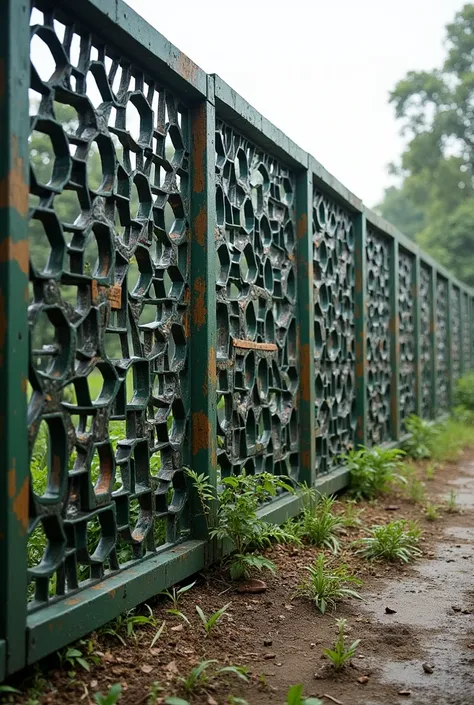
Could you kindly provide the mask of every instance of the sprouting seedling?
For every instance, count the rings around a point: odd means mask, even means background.
[[[303,697],[303,692],[304,688],[302,684],[297,684],[290,687],[288,691],[285,705],[323,705],[323,703],[320,699],[311,697],[307,698]]]
[[[433,504],[428,502],[425,506],[425,516],[428,521],[435,521],[440,518],[439,505]]]
[[[332,649],[324,648],[323,652],[326,657],[330,659],[336,671],[341,670],[349,660],[353,657],[361,639],[359,639],[353,642],[350,646],[346,647],[345,642],[345,629],[347,621],[346,619],[338,619],[336,622],[338,629],[336,640]]]
[[[457,504],[457,499],[458,495],[453,488],[450,491],[450,493],[447,501],[447,505],[446,509],[448,513],[458,513],[459,511],[459,507]]]
[[[152,649],[161,636],[164,630],[166,625],[166,621],[164,619],[162,623],[156,632],[152,640],[150,647],[150,649]]]
[[[169,598],[173,604],[173,609],[178,610],[180,600],[184,594],[194,587],[196,580],[194,582],[186,586],[179,588],[174,587],[170,590],[163,591],[159,594]]]
[[[97,693],[94,695],[94,699],[97,705],[116,705],[121,695],[121,685],[117,683],[110,687],[108,692],[105,696],[101,693]]]
[[[201,608],[196,604],[196,610],[200,618],[205,630],[207,636],[211,632],[214,627],[218,624],[224,614],[228,609],[232,603],[229,602],[221,608],[212,614],[207,618],[205,614]]]

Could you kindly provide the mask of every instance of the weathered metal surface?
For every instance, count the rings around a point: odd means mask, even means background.
[[[418,388],[417,361],[418,356],[417,343],[420,338],[416,333],[416,322],[418,299],[416,284],[417,261],[416,257],[401,248],[398,255],[398,309],[399,321],[399,353],[400,359],[399,382],[399,410],[401,424],[411,414],[415,413],[417,409]]]
[[[401,355],[400,350],[400,308],[399,291],[400,287],[399,264],[399,240],[393,239],[390,244],[389,264],[390,268],[390,357],[391,372],[390,393],[390,427],[392,440],[398,441],[400,435],[400,359]]]
[[[420,309],[420,327],[419,331],[420,341],[421,367],[421,408],[420,412],[423,417],[429,418],[433,415],[432,398],[432,378],[434,354],[431,317],[432,303],[431,271],[421,262],[420,267],[419,289]]]
[[[449,405],[450,385],[449,375],[450,365],[450,359],[449,326],[448,318],[449,312],[449,281],[438,274],[436,278],[436,304],[435,308],[436,314],[436,375],[437,381],[436,385],[437,389],[436,394],[436,412],[446,411]]]
[[[461,296],[460,289],[452,285],[450,299],[450,357],[451,367],[450,382],[451,386],[450,395],[450,404],[452,398],[453,388],[457,380],[461,375],[462,371],[462,355],[463,351],[462,340]]]
[[[367,259],[366,255],[367,237],[367,222],[364,214],[360,214],[355,219],[354,225],[355,245],[355,275],[354,298],[355,340],[356,406],[357,413],[356,434],[357,445],[367,445],[368,413],[368,395],[367,391],[368,363],[367,355],[368,345],[367,335],[368,307],[367,274]]]

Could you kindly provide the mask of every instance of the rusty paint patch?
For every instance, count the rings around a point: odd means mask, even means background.
[[[65,605],[70,606],[74,606],[81,603],[81,600],[78,598],[70,598],[64,602]]]
[[[273,352],[277,350],[277,345],[274,343],[258,343],[254,341],[247,340],[241,339],[232,339],[232,343],[234,347],[241,349],[252,349],[266,351],[271,351]]]
[[[193,288],[194,294],[194,302],[192,310],[192,317],[193,323],[197,328],[199,330],[205,322],[207,317],[207,309],[205,303],[205,299],[206,285],[204,279],[201,277],[197,277],[194,282]]]
[[[311,470],[311,466],[310,451],[308,450],[302,450],[300,451],[301,463],[302,467]]]
[[[190,83],[195,83],[198,71],[198,66],[182,52],[180,52],[177,58],[177,72]]]
[[[303,401],[309,403],[310,401],[310,384],[309,382],[311,373],[310,366],[310,350],[308,342],[300,345],[300,369],[301,367],[300,383],[301,397]]]
[[[360,293],[362,292],[362,272],[360,268],[356,266],[355,273],[355,292]]]
[[[198,244],[202,247],[205,245],[207,228],[206,227],[206,209],[203,207],[201,207],[195,217],[194,224],[194,231],[196,240]]]
[[[16,497],[13,502],[13,511],[21,526],[22,534],[24,535],[28,528],[28,507],[29,485],[29,478],[27,477],[24,481]]]
[[[28,242],[26,239],[15,243],[10,236],[0,243],[0,264],[6,263],[12,261],[16,261],[20,269],[24,274],[28,274],[29,268]]]
[[[22,375],[21,378],[21,389],[22,393],[26,395],[27,394],[28,386],[28,379]]]
[[[297,222],[297,235],[298,239],[302,239],[306,234],[307,230],[307,215],[306,213],[302,213],[299,218]]]
[[[0,288],[0,367],[4,366],[3,365],[3,352],[5,345],[7,327],[6,308],[6,300]]]
[[[193,195],[204,193],[205,189],[206,142],[207,128],[206,122],[205,103],[202,103],[195,111],[195,117],[193,123],[193,144],[192,148],[193,164]]]
[[[12,158],[13,164],[12,168],[0,182],[0,208],[13,208],[22,216],[26,216],[28,212],[28,198],[29,190],[23,174],[24,168],[24,160],[19,156],[18,149],[18,139],[14,134],[12,137]]]
[[[193,413],[192,418],[192,452],[195,456],[199,451],[207,449],[209,445],[210,426],[208,416],[202,411]]]
[[[111,589],[108,594],[111,599],[114,599],[116,595],[116,589]]]

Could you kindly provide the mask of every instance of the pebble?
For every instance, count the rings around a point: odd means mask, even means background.
[[[274,653],[268,653],[264,654],[264,659],[267,660],[273,659],[276,658],[276,654]]]
[[[411,690],[401,690],[397,692],[399,695],[410,696],[411,694]]]
[[[397,611],[389,607],[385,607],[385,613],[388,614],[396,614],[397,612]]]
[[[357,682],[361,684],[367,684],[369,681],[369,676],[365,675],[358,678],[357,677]]]
[[[461,612],[461,607],[460,607],[456,605],[452,605],[452,610],[455,612]]]
[[[240,593],[255,594],[264,592],[267,590],[267,586],[265,582],[261,580],[257,579],[250,579],[246,581],[241,583],[240,583],[236,590]]]
[[[423,669],[425,673],[430,674],[432,674],[434,670],[434,667],[431,665],[427,663],[423,663],[422,666]]]
[[[273,644],[273,640],[268,638],[266,639],[264,639],[264,646],[271,646]]]

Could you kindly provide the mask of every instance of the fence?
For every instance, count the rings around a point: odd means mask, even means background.
[[[0,33],[0,546],[0,679],[68,643],[179,580],[187,578],[215,558],[185,474],[186,466],[209,474],[211,480],[241,471],[282,473],[332,492],[345,486],[348,476],[339,458],[351,445],[399,442],[406,417],[413,412],[431,418],[449,409],[455,378],[474,365],[474,294],[363,204],[220,79],[202,71],[119,0],[36,0],[30,17],[26,0],[8,0]],[[282,496],[263,510],[269,521],[280,521],[298,510],[299,498]]]

